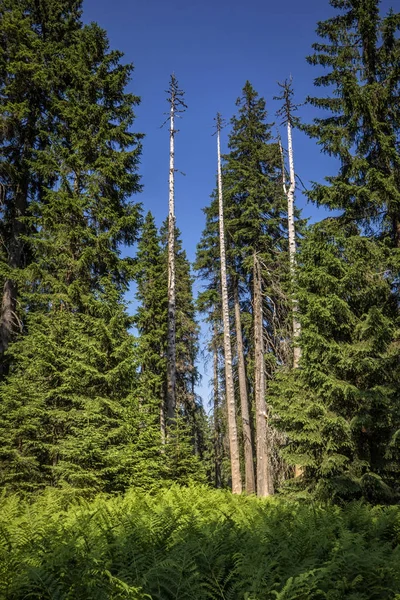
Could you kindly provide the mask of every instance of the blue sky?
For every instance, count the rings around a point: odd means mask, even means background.
[[[334,13],[327,0],[140,0],[84,0],[84,22],[96,21],[107,30],[112,48],[123,50],[127,62],[134,62],[135,70],[129,90],[143,99],[137,110],[136,130],[145,133],[141,170],[144,189],[138,200],[143,203],[145,212],[151,209],[159,226],[168,212],[168,160],[169,144],[167,128],[159,129],[168,108],[165,91],[168,86],[170,73],[174,71],[186,95],[187,111],[179,124],[180,131],[176,139],[176,167],[186,174],[176,177],[176,206],[177,224],[182,233],[183,244],[190,260],[194,259],[197,244],[204,226],[202,208],[207,204],[215,182],[216,160],[215,138],[212,134],[213,118],[218,110],[228,120],[235,112],[235,101],[247,79],[266,100],[271,122],[278,107],[273,100],[278,91],[277,82],[293,75],[296,99],[299,103],[314,93],[313,80],[317,74],[316,68],[308,65],[305,59],[316,39],[315,30],[317,20],[323,20]],[[294,137],[295,168],[306,187],[335,171],[335,161],[321,154],[315,142],[296,130]],[[306,217],[319,221],[326,214],[310,204],[298,192],[296,201]],[[399,10],[400,0],[383,0],[381,4],[384,13],[391,6]],[[207,369],[200,390],[206,403],[209,394],[207,384]],[[300,116],[309,121],[313,116],[309,107],[302,107]],[[226,131],[222,142],[222,151],[226,148]]]

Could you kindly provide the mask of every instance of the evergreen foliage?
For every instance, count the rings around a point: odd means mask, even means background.
[[[126,428],[127,414],[130,402],[129,398],[135,381],[133,343],[131,336],[127,332],[129,321],[122,306],[108,303],[103,298],[97,307],[97,314],[88,315],[56,308],[47,314],[35,313],[28,318],[29,334],[20,338],[12,347],[14,367],[12,372],[0,388],[2,400],[0,411],[1,461],[1,484],[8,490],[17,489],[26,492],[33,492],[46,486],[68,486],[81,489],[83,493],[95,490],[119,490],[126,486],[129,472],[128,435]]]
[[[231,121],[232,128],[228,141],[229,153],[224,156],[225,160],[223,170],[227,236],[229,246],[231,277],[239,279],[245,331],[249,331],[245,337],[250,342],[248,357],[250,376],[252,378],[252,353],[253,345],[251,329],[252,316],[246,317],[253,301],[254,255],[258,257],[261,266],[263,290],[265,300],[263,308],[264,320],[264,334],[267,338],[266,357],[267,372],[271,376],[277,363],[285,360],[286,346],[283,342],[287,336],[284,332],[289,316],[286,289],[289,279],[289,265],[287,235],[287,207],[282,188],[281,158],[278,144],[272,139],[271,124],[267,123],[266,101],[259,96],[250,83],[246,81],[241,97],[237,99],[238,113]]]
[[[329,0],[335,16],[319,24],[309,63],[325,70],[314,83],[326,96],[307,98],[316,115],[312,123],[303,127],[295,116],[291,81],[281,84],[284,105],[278,113],[288,127],[288,161],[293,168],[291,126],[302,127],[326,154],[340,160],[337,174],[313,185],[309,199],[341,213],[306,230],[293,205],[295,190],[294,167],[287,187],[284,155],[273,135],[264,100],[247,80],[236,103],[217,189],[205,211],[206,223],[198,248],[195,269],[204,284],[196,303],[193,297],[194,278],[174,217],[174,118],[187,107],[174,75],[170,79],[170,214],[159,231],[150,211],[144,218],[134,195],[141,191],[139,168],[143,135],[133,131],[139,97],[127,91],[134,67],[110,47],[106,32],[95,23],[83,25],[80,0],[2,0],[0,13],[0,445],[0,599],[44,598],[164,600],[174,599],[387,600],[400,597],[399,507],[370,506],[400,503],[400,333],[399,310],[400,234],[400,13],[380,14],[378,0]],[[213,415],[208,417],[196,392],[200,338],[197,311],[204,315],[212,333],[208,349],[213,357]],[[279,487],[280,498],[264,500],[208,489],[205,481],[240,492],[243,478],[248,495],[255,493],[254,466],[257,465],[257,495],[271,495]],[[136,313],[129,316],[125,296],[133,280],[136,285]],[[217,116],[219,168],[221,117]],[[223,274],[226,248],[227,286]]]
[[[152,488],[169,481],[187,482],[190,478],[204,482],[204,468],[199,461],[206,449],[204,439],[206,424],[203,411],[194,389],[197,376],[196,362],[198,343],[198,328],[195,318],[195,308],[192,293],[192,281],[189,264],[181,244],[179,230],[175,230],[176,308],[176,331],[177,383],[176,388],[177,414],[173,428],[168,427],[166,421],[166,395],[167,367],[166,363],[168,318],[167,273],[168,255],[166,222],[159,235],[152,214],[148,212],[143,225],[136,260],[137,299],[139,306],[134,319],[139,334],[137,353],[140,370],[138,385],[138,410],[142,416],[142,424],[138,434],[143,443],[143,455],[141,465],[137,470],[146,473],[145,478]],[[148,469],[153,470],[154,482],[149,478]]]
[[[295,481],[296,487],[324,499],[346,500],[362,496],[373,502],[392,501],[398,496],[398,441],[400,421],[399,384],[398,307],[393,288],[397,283],[390,270],[398,271],[398,256],[385,245],[362,236],[354,226],[345,227],[333,219],[314,226],[303,242],[299,260],[297,296],[299,300],[302,329],[300,344],[302,351],[301,369],[283,374],[277,381],[272,401],[280,427],[288,434],[288,443],[283,455],[290,464],[303,466],[303,475]]]
[[[320,204],[343,210],[347,218],[372,229],[378,227],[379,231],[389,236],[396,247],[400,246],[400,160],[399,156],[400,106],[400,13],[389,12],[386,16],[381,16],[379,10],[379,0],[331,0],[329,4],[339,12],[328,20],[318,23],[317,32],[322,40],[312,45],[315,53],[307,59],[310,64],[321,66],[328,71],[315,79],[315,86],[328,88],[329,95],[322,97],[310,97],[309,102],[315,107],[329,112],[328,117],[316,117],[313,124],[306,128],[310,136],[316,138],[323,151],[340,159],[340,168],[337,175],[326,178],[327,184],[315,184],[309,198]]]
[[[210,338],[207,348],[208,353],[213,356],[212,399],[212,432],[213,444],[211,457],[214,483],[216,487],[227,487],[230,474],[229,456],[227,456],[226,423],[223,397],[225,388],[224,377],[222,373],[223,360],[222,353],[223,344],[222,327],[221,283],[218,210],[217,195],[213,193],[211,204],[203,209],[206,219],[206,223],[200,241],[197,246],[196,257],[194,268],[198,278],[205,282],[197,298],[197,310],[204,318],[209,327],[209,334]]]
[[[130,131],[138,98],[124,92],[133,67],[121,64],[121,53],[109,51],[106,33],[93,23],[86,27],[75,27],[72,45],[65,48],[57,66],[64,74],[59,88],[57,83],[49,100],[49,109],[54,120],[41,134],[45,141],[35,149],[35,160],[27,163],[29,176],[38,182],[36,193],[31,199],[23,220],[26,234],[18,236],[29,250],[31,262],[12,277],[19,282],[20,303],[24,307],[23,324],[25,334],[8,349],[12,368],[1,388],[0,425],[2,480],[9,488],[31,490],[48,485],[70,485],[84,490],[119,489],[127,482],[120,478],[125,465],[124,448],[126,441],[126,412],[135,379],[135,364],[131,337],[128,333],[130,321],[126,314],[122,298],[131,277],[131,260],[120,258],[120,244],[131,245],[136,241],[141,209],[129,197],[140,189],[137,172],[141,136]]]
[[[48,146],[50,137],[55,128],[55,117],[52,111],[52,105],[58,92],[62,96],[67,85],[63,75],[66,71],[66,55],[74,42],[81,27],[79,0],[44,0],[40,3],[29,0],[6,0],[1,4],[0,49],[0,112],[1,118],[0,139],[0,288],[2,294],[0,320],[0,377],[8,372],[8,362],[4,354],[15,335],[21,328],[22,311],[18,291],[19,270],[32,260],[22,236],[30,231],[24,220],[31,201],[41,196],[42,186],[50,184],[34,168],[40,152]]]
[[[167,311],[167,292],[165,264],[162,254],[159,235],[152,215],[149,211],[146,216],[143,224],[136,257],[135,278],[137,286],[136,297],[139,304],[134,320],[139,335],[137,347],[137,353],[140,366],[140,373],[138,383],[138,395],[140,399],[137,409],[147,415],[147,432],[152,431],[151,440],[147,439],[147,433],[144,442],[144,448],[154,447],[155,455],[161,461],[160,447],[166,436],[165,423],[166,369]],[[146,459],[146,470],[151,467],[148,463],[149,458],[145,453]],[[160,463],[156,471],[162,472]],[[145,433],[142,429],[141,436]]]
[[[195,386],[198,376],[196,365],[198,349],[198,326],[195,316],[196,312],[192,289],[193,283],[190,266],[186,253],[182,246],[179,229],[175,228],[175,261],[176,283],[176,391],[177,411],[181,410],[190,420],[195,421],[197,411],[201,409],[198,403],[198,399],[195,394]],[[164,272],[167,264],[167,221],[161,227],[161,236],[162,254],[165,267]],[[164,286],[166,280],[164,275]]]

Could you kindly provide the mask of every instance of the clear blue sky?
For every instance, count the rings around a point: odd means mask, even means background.
[[[159,129],[167,109],[166,94],[170,73],[174,71],[186,95],[187,111],[179,124],[180,131],[176,139],[176,167],[187,175],[176,177],[176,206],[177,224],[182,232],[183,243],[190,260],[194,260],[196,247],[204,226],[202,208],[207,204],[215,182],[216,160],[215,139],[212,135],[213,118],[218,110],[228,120],[235,112],[235,102],[247,78],[266,101],[272,122],[278,105],[272,99],[278,92],[277,81],[293,76],[297,102],[301,103],[308,94],[314,94],[313,82],[317,68],[307,65],[305,58],[316,38],[315,29],[317,21],[326,19],[334,12],[326,0],[84,0],[84,22],[96,21],[107,30],[112,48],[123,50],[127,62],[134,62],[135,69],[130,89],[143,100],[137,110],[136,130],[145,133],[141,171],[144,190],[138,199],[143,203],[145,211],[152,210],[159,225],[168,213],[168,129]],[[315,143],[299,132],[294,132],[295,169],[307,188],[312,180],[321,180],[325,175],[335,172],[335,161],[321,154]],[[296,200],[304,215],[316,221],[325,214],[306,202],[299,192]],[[381,0],[384,13],[390,6],[400,10],[400,0]],[[313,117],[309,107],[303,107],[300,116],[307,121]],[[207,403],[207,374],[200,389]]]

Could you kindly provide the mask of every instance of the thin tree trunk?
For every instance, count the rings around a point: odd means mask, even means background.
[[[294,199],[296,183],[295,177],[293,151],[291,117],[289,104],[286,108],[287,114],[287,127],[288,147],[289,169],[289,188],[287,188],[285,181],[285,167],[283,150],[280,142],[280,147],[282,162],[282,171],[283,189],[287,198],[288,208],[288,226],[289,248],[289,255],[291,276],[292,286],[295,280],[296,258],[296,244],[295,233],[294,210]],[[296,297],[292,294],[292,316],[293,338],[293,368],[298,369],[301,357],[301,349],[298,343],[301,332],[301,326],[297,316],[298,310],[298,303]],[[297,464],[295,467],[295,477],[300,477],[303,473],[303,468]]]
[[[292,283],[294,282],[296,265],[296,244],[295,233],[294,210],[294,199],[296,182],[295,177],[292,140],[292,127],[289,118],[287,124],[288,146],[289,170],[290,185],[287,193],[288,205],[288,225],[289,247],[290,266]],[[298,344],[301,328],[297,315],[298,311],[298,305],[297,300],[293,295],[292,300],[293,322],[293,368],[298,369],[301,356],[301,349]]]
[[[237,431],[232,362],[232,355],[230,334],[229,313],[226,266],[224,223],[222,187],[220,141],[221,117],[217,114],[217,146],[218,168],[218,187],[219,209],[219,225],[220,247],[222,304],[223,327],[224,337],[225,380],[226,382],[226,394],[228,421],[228,430],[230,451],[232,482],[232,493],[242,493],[238,436]]]
[[[215,487],[217,488],[221,487],[221,459],[220,436],[219,413],[219,368],[217,338],[218,333],[216,323],[214,325],[213,362],[213,404],[214,426],[214,458],[215,480]]]
[[[159,408],[160,412],[160,425],[161,441],[162,447],[165,445],[166,441],[166,429],[165,416],[164,399],[162,398],[160,402]]]
[[[256,489],[255,484],[254,462],[253,455],[253,447],[251,431],[249,408],[246,376],[241,321],[237,281],[234,281],[233,287],[234,299],[235,321],[237,345],[238,367],[239,387],[241,407],[245,465],[245,489],[248,494],[254,494]]]
[[[2,296],[0,330],[0,357],[1,361],[0,366],[0,376],[6,373],[6,365],[3,363],[4,359],[3,357],[14,335],[16,322],[15,316],[16,312],[17,288],[16,284],[11,279],[6,279],[4,283]]]
[[[175,223],[174,200],[174,178],[175,174],[174,159],[174,139],[175,131],[174,127],[175,107],[175,98],[171,97],[170,124],[170,153],[169,176],[169,206],[168,229],[168,317],[167,352],[167,418],[169,422],[173,422],[175,417],[176,395],[176,312],[175,287]]]
[[[265,376],[264,353],[263,326],[262,284],[260,267],[256,252],[253,253],[253,283],[254,289],[253,293],[255,361],[255,397],[256,419],[256,444],[257,466],[257,495],[261,497],[269,496],[274,493],[272,471],[271,463],[269,455],[270,444],[268,438],[267,408],[265,397]]]
[[[6,375],[8,368],[4,355],[8,348],[17,330],[21,325],[17,316],[17,300],[18,290],[17,283],[13,280],[7,278],[4,282],[1,302],[0,323],[0,377]],[[26,214],[27,194],[27,186],[25,183],[22,190],[18,184],[15,200],[15,214],[11,224],[12,228],[8,250],[8,264],[11,269],[17,269],[22,266],[23,252],[23,243],[21,240],[21,235],[23,231],[23,225],[20,218]]]

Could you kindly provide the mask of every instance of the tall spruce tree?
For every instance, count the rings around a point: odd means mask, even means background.
[[[195,392],[197,377],[196,363],[198,343],[198,330],[195,315],[190,267],[181,243],[179,230],[175,229],[174,259],[176,278],[176,408],[174,426],[167,434],[167,395],[168,301],[168,222],[164,222],[159,235],[152,214],[148,213],[144,221],[136,259],[137,298],[139,305],[134,320],[139,333],[137,352],[139,367],[137,409],[141,415],[140,445],[141,449],[141,469],[146,472],[149,467],[158,481],[178,481],[183,483],[190,478],[203,480],[204,470],[198,461],[204,450],[204,413]]]
[[[138,347],[138,353],[140,364],[140,387],[144,405],[156,405],[162,442],[165,443],[166,435],[165,403],[166,399],[166,350],[167,328],[167,314],[168,308],[164,258],[162,253],[161,240],[152,214],[148,211],[143,225],[136,258],[136,276],[137,288],[136,299],[140,303],[134,319],[139,334]]]
[[[279,353],[282,336],[277,330],[278,320],[287,320],[287,310],[282,287],[283,278],[287,276],[289,262],[287,252],[287,209],[281,185],[280,158],[279,145],[272,141],[271,127],[266,121],[265,99],[260,98],[250,83],[246,82],[241,96],[237,101],[238,115],[232,118],[232,128],[228,145],[230,152],[225,157],[223,172],[227,234],[230,241],[230,260],[234,270],[244,281],[253,309],[253,330],[252,339],[254,358],[254,378],[253,385],[256,425],[257,493],[263,497],[273,493],[272,451],[272,431],[268,424],[268,413],[266,401],[266,357],[270,376]]]
[[[343,500],[364,497],[373,502],[392,501],[398,497],[398,461],[400,423],[399,376],[399,329],[397,299],[393,291],[398,282],[390,273],[398,270],[398,256],[386,245],[360,235],[355,225],[344,227],[340,220],[330,219],[313,227],[303,242],[299,260],[298,293],[302,330],[300,341],[302,352],[301,368],[282,375],[271,398],[280,425],[289,438],[283,455],[289,464],[302,466],[303,475],[295,480],[295,488],[324,499]]]
[[[140,136],[130,131],[138,98],[124,92],[133,67],[121,63],[121,53],[109,50],[105,32],[96,24],[76,30],[71,46],[63,54],[63,87],[55,90],[50,102],[55,126],[47,132],[50,142],[35,151],[35,162],[30,168],[38,180],[46,183],[31,203],[24,222],[31,235],[22,237],[34,259],[21,274],[20,296],[26,311],[26,334],[11,349],[12,371],[2,386],[1,425],[3,479],[11,486],[29,487],[66,484],[87,489],[114,489],[123,485],[123,468],[126,456],[126,418],[135,377],[135,366],[131,338],[127,331],[129,324],[122,298],[131,277],[131,261],[119,257],[120,243],[129,245],[136,241],[140,214],[139,206],[128,198],[140,189],[137,168],[141,149]]]
[[[44,0],[39,3],[32,0],[3,0],[0,9],[0,112],[1,117],[0,140],[0,284],[1,288],[0,335],[0,377],[7,373],[8,363],[5,353],[16,332],[23,327],[23,313],[18,298],[19,270],[30,262],[29,250],[22,237],[29,231],[25,219],[30,202],[41,197],[43,185],[52,184],[37,173],[34,166],[37,159],[37,153],[47,147],[55,125],[55,119],[50,107],[56,93],[61,95],[66,88],[64,59],[67,49],[74,43],[76,31],[80,29],[80,0]]]
[[[306,127],[308,134],[317,140],[323,151],[339,159],[341,165],[337,175],[326,178],[327,184],[315,184],[309,195],[312,200],[335,209],[342,209],[347,219],[389,236],[396,247],[400,246],[400,41],[400,13],[389,12],[384,18],[379,12],[379,0],[331,0],[329,4],[339,12],[331,18],[318,24],[317,32],[322,40],[312,45],[315,53],[307,59],[310,64],[321,66],[329,71],[315,79],[315,86],[329,88],[329,95],[322,97],[312,97],[308,100],[314,107],[327,111],[329,116],[314,118],[314,124]]]
[[[206,424],[201,399],[196,395],[195,387],[198,379],[197,362],[199,332],[193,295],[193,282],[190,265],[181,241],[179,229],[175,227],[175,237],[174,258],[176,282],[175,326],[176,344],[176,407],[174,424],[167,437],[167,447],[166,451],[167,459],[167,476],[170,480],[185,483],[189,480],[204,482],[206,469],[203,459],[206,448]],[[169,259],[169,221],[165,221],[161,228],[161,242],[164,264],[164,273],[166,273]]]
[[[198,373],[196,365],[198,349],[198,325],[196,321],[196,312],[192,289],[193,285],[190,264],[187,258],[186,253],[182,246],[179,229],[175,227],[175,248],[176,298],[176,406],[194,426],[196,419],[197,412],[202,410],[195,392],[195,387],[198,377]],[[166,221],[161,228],[161,245],[164,264],[164,275],[168,264],[168,238],[169,232]]]

